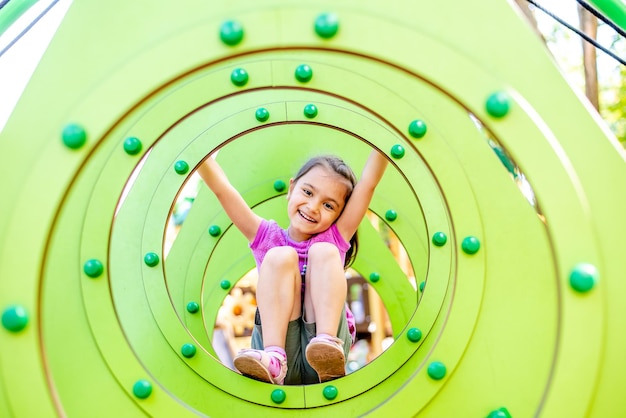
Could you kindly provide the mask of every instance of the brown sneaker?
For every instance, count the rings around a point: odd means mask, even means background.
[[[345,376],[345,356],[343,348],[343,341],[339,338],[327,336],[319,336],[312,339],[306,348],[306,358],[310,365],[317,373],[319,377],[320,383],[339,378]]]

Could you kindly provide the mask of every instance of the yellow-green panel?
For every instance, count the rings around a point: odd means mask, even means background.
[[[7,202],[0,206],[0,416],[224,416],[228,414],[272,416],[487,416],[503,407],[513,416],[614,416],[626,412],[626,401],[619,391],[626,385],[624,280],[623,248],[626,175],[625,153],[597,115],[573,92],[513,3],[494,0],[441,2],[326,0],[312,4],[275,0],[262,3],[240,0],[217,4],[188,0],[173,8],[166,3],[74,1],[0,137],[3,176],[0,192]],[[285,224],[284,195],[272,189],[275,180],[287,181],[310,154],[336,151],[359,173],[372,145],[392,161],[369,207],[381,219],[392,208],[399,218],[385,222],[405,246],[422,291],[415,291],[393,261],[376,231],[365,221],[360,228],[363,246],[354,267],[366,278],[374,270],[382,274],[374,286],[391,315],[395,342],[372,363],[336,382],[338,398],[325,399],[322,385],[285,387],[285,403],[271,401],[275,387],[239,376],[219,362],[211,345],[213,321],[227,291],[219,286],[221,280],[236,280],[254,265],[244,238],[236,232],[204,185],[168,256],[164,257],[166,223],[177,196],[194,168],[213,150],[238,189],[259,214]],[[243,26],[242,42],[229,46],[220,40],[220,26],[231,18]],[[326,38],[315,33],[316,21],[324,12],[336,12],[340,29]],[[72,150],[63,144],[62,131],[70,123],[85,129],[86,143]],[[103,262],[103,275],[89,279],[82,267],[92,257]],[[145,400],[134,394],[133,384],[142,378],[151,383],[153,391]],[[312,80],[298,81],[293,74],[299,64],[311,65]],[[416,139],[408,130],[412,120],[424,121],[428,132]],[[441,380],[429,376],[428,369],[436,360],[447,367]],[[129,137],[139,138],[142,149],[132,156],[123,149]],[[240,68],[248,72],[248,83],[235,86],[230,75]],[[180,354],[182,343],[196,343],[199,352],[191,359]],[[468,253],[463,243],[472,236],[481,243],[477,253]],[[258,122],[253,115],[260,106],[270,110],[268,122]],[[303,116],[303,107],[310,102],[319,108],[315,119]],[[157,254],[161,261],[151,268],[143,260],[148,251]],[[189,163],[189,173],[177,174],[173,168],[180,159]],[[186,311],[189,300],[205,305],[197,315]],[[598,277],[576,270],[583,262],[597,269]],[[219,238],[206,233],[212,223],[223,229]],[[25,318],[13,318],[15,304],[28,313]],[[418,342],[408,339],[415,327],[423,332]],[[620,5],[600,2],[605,13]],[[446,244],[433,240],[437,232],[446,235]],[[508,159],[506,169],[491,145]],[[392,155],[396,145],[404,147],[404,156]],[[23,330],[11,330],[23,319],[28,323]],[[532,189],[534,206],[523,195]]]

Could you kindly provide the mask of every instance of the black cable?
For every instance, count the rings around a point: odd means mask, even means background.
[[[559,23],[571,30],[598,49],[599,49],[622,64],[626,66],[626,61],[619,57],[611,51],[600,44],[592,38],[585,34],[581,31],[577,29],[536,3],[534,0],[526,0],[531,4],[543,12],[551,17]]]
[[[612,28],[620,35],[623,37],[626,37],[626,32],[617,25],[586,2],[582,0],[576,0],[580,5],[592,14],[597,18],[601,20]]]
[[[46,14],[51,10],[51,8],[60,0],[55,0],[43,11],[15,38],[2,50],[0,52],[0,57],[6,52],[23,36]]]

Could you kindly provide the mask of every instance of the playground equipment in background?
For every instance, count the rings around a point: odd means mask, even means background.
[[[324,1],[309,4],[286,1],[213,3],[189,0],[175,7],[166,2],[74,1],[0,138],[2,165],[0,230],[0,416],[294,416],[532,416],[601,416],[625,414],[626,347],[622,241],[626,233],[626,168],[623,151],[562,78],[542,44],[511,5],[500,0],[431,2],[404,0],[394,2]],[[388,155],[392,162],[370,206],[407,248],[420,289],[414,290],[370,224],[364,222],[359,232],[362,245],[354,269],[367,278],[385,303],[396,340],[382,355],[361,370],[327,384],[279,387],[243,378],[218,362],[210,342],[219,306],[235,281],[254,266],[244,238],[234,230],[209,193],[202,189],[165,261],[163,251],[165,226],[175,200],[194,168],[213,150],[247,201],[263,216],[281,219],[285,188],[294,169],[309,153],[332,152],[343,155],[358,173],[371,146]]]

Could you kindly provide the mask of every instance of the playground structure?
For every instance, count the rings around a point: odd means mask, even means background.
[[[499,0],[431,2],[400,0],[394,2],[322,1],[308,4],[283,0],[214,2],[187,0],[181,3],[74,0],[0,137],[3,176],[0,182],[0,417],[17,417],[358,416],[593,417],[626,415],[626,335],[626,290],[623,239],[626,234],[626,169],[625,152],[586,104],[567,84],[542,44],[513,4]],[[259,214],[283,222],[285,183],[308,154],[326,152],[342,154],[358,173],[372,146],[392,161],[369,208],[398,236],[409,255],[420,289],[414,290],[370,224],[364,222],[359,230],[361,246],[354,269],[367,278],[383,301],[390,316],[395,342],[379,357],[362,369],[330,383],[305,386],[275,386],[238,376],[217,359],[211,339],[218,308],[236,281],[255,266],[244,237],[232,227],[207,188],[201,189],[166,259],[163,253],[165,230],[174,202],[194,169],[213,151],[235,185]],[[618,2],[597,2],[598,8],[620,22]]]

